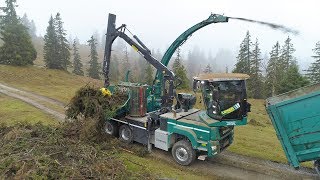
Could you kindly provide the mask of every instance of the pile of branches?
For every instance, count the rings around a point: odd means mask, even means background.
[[[99,89],[89,86],[85,86],[78,91],[71,101],[66,112],[67,116],[73,120],[51,127],[40,124],[33,125],[27,124],[20,124],[9,127],[0,123],[0,179],[128,179],[129,177],[133,179],[155,179],[149,170],[133,171],[127,168],[124,161],[117,156],[119,152],[124,150],[140,156],[146,155],[146,149],[141,147],[134,148],[125,146],[116,139],[109,136],[105,133],[103,129],[105,118],[113,116],[118,108],[123,105],[127,98],[126,94],[120,92],[115,93],[111,96],[103,96]]]
[[[116,111],[124,104],[128,97],[126,93],[121,91],[115,91],[115,93],[110,96],[103,95],[99,88],[97,88],[86,85],[78,90],[75,95],[67,106],[66,114],[66,118],[83,121],[94,120],[91,126],[86,127],[87,135],[93,141],[98,141],[102,140],[106,135],[104,132],[104,127],[105,121],[109,118],[116,116]]]
[[[122,160],[115,156],[118,152],[118,142],[116,138],[105,137],[104,141],[97,143],[90,141],[83,129],[91,120],[85,121],[74,121],[63,124],[63,127],[50,127],[39,124],[33,125],[18,125],[11,127],[0,125],[0,179],[126,179],[129,177],[136,179],[153,179],[151,173],[147,170],[135,172],[128,169]]]
[[[66,114],[67,118],[76,119],[80,116],[87,118],[91,117],[89,118],[103,119],[114,116],[117,109],[124,104],[127,99],[127,95],[123,92],[117,90],[113,95],[109,96],[104,96],[101,91],[97,88],[93,87],[87,85],[81,88],[77,91],[75,95],[67,106]]]

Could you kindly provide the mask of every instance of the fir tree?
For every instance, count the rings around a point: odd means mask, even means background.
[[[96,41],[92,35],[90,39],[90,40],[86,41],[89,43],[90,49],[90,53],[89,57],[90,57],[89,63],[89,67],[88,72],[89,77],[96,79],[100,79],[99,71],[100,67],[98,63],[98,56],[97,49],[96,45],[97,45]]]
[[[280,82],[277,87],[276,90],[277,94],[283,93],[289,91],[299,88],[308,84],[309,83],[307,79],[300,74],[298,65],[293,54],[295,50],[292,43],[291,44],[291,39],[289,36],[285,41],[285,43],[282,48],[281,51],[280,61],[278,66],[279,70],[277,74],[277,81]]]
[[[204,70],[203,73],[212,73],[213,72],[212,68],[210,64],[207,64],[207,65]]]
[[[61,18],[60,13],[57,13],[54,20],[55,26],[56,35],[57,39],[57,53],[58,59],[61,69],[66,70],[67,70],[67,67],[70,63],[70,49],[69,44],[66,37],[66,33],[63,27],[63,23]]]
[[[61,69],[61,65],[59,61],[58,62],[59,57],[58,55],[58,51],[57,46],[58,48],[58,43],[56,31],[55,24],[53,17],[51,15],[49,22],[49,24],[46,30],[46,34],[44,37],[44,60],[46,64],[46,67],[50,69]]]
[[[297,64],[293,63],[288,67],[288,69],[286,73],[280,82],[279,90],[279,94],[287,92],[304,86],[308,84],[309,82],[308,80],[299,73],[299,69]]]
[[[241,73],[250,74],[250,66],[251,54],[251,50],[252,42],[250,38],[251,38],[249,31],[247,31],[247,33],[244,39],[240,45],[240,48],[239,53],[237,57],[237,62],[235,66],[236,66],[233,72],[237,73]]]
[[[32,43],[31,38],[26,27],[22,24],[17,15],[15,9],[16,5],[16,0],[5,0],[6,7],[2,7],[0,10],[2,10],[4,14],[1,18],[0,24],[1,32],[0,30],[1,38],[3,44],[0,48],[0,64],[5,64],[22,66],[24,65],[33,64],[33,61],[36,59],[37,55],[36,51]]]
[[[289,36],[285,41],[285,42],[280,51],[280,46],[278,41],[270,53],[270,59],[268,63],[266,81],[265,86],[266,84],[266,96],[272,96],[292,90],[303,86],[309,83],[307,79],[300,74],[298,65],[297,64],[295,58],[293,54],[295,50],[291,41]]]
[[[277,92],[279,85],[278,86],[279,82],[278,79],[281,77],[278,77],[282,74],[281,71],[282,71],[280,67],[281,67],[280,62],[280,46],[278,42],[273,46],[271,53],[270,51],[270,59],[269,59],[266,71],[267,74],[266,77],[265,87],[266,85],[265,92],[267,97],[273,96],[277,94]]]
[[[83,63],[82,65],[81,60],[77,45],[77,40],[75,39],[72,46],[73,46],[73,68],[74,68],[72,72],[77,75],[85,76],[84,75],[84,73],[82,69],[83,67]]]
[[[262,76],[260,67],[262,59],[261,58],[261,52],[259,46],[258,40],[257,38],[252,52],[252,56],[250,62],[250,69],[251,73],[250,74],[250,78],[248,81],[249,97],[256,98],[254,99],[259,99],[263,97],[262,91],[263,87]]]
[[[289,69],[289,66],[293,63],[295,63],[295,59],[293,55],[293,54],[295,51],[295,50],[291,41],[291,39],[288,35],[288,37],[285,41],[283,46],[281,50],[280,63],[281,67],[284,73],[285,72]]]
[[[111,59],[110,66],[110,80],[116,82],[119,80],[119,74],[120,76],[119,67],[119,62],[118,58],[116,54],[113,54]]]
[[[145,83],[149,85],[152,85],[154,79],[153,74],[154,71],[153,68],[150,63],[147,63],[145,71]]]
[[[28,31],[31,37],[33,38],[37,37],[36,34],[36,28],[35,24],[33,20],[30,21],[28,18],[27,14],[25,13],[23,17],[21,18],[21,22],[24,26],[28,28]]]
[[[181,51],[179,47],[177,50],[177,55],[173,63],[172,68],[173,72],[177,77],[181,79],[181,83],[178,89],[182,89],[189,88],[189,81],[187,77],[186,70],[184,66],[181,61]]]
[[[131,73],[130,75],[130,70],[129,55],[128,51],[127,46],[124,46],[123,49],[123,54],[122,65],[123,63],[122,73],[123,77],[121,77],[125,80],[126,80],[126,76],[128,73],[129,77],[128,77],[129,79],[128,80],[132,82],[133,81],[133,77]]]
[[[320,40],[318,43],[317,41],[315,48],[314,47],[313,51],[315,54],[316,55],[312,56],[315,60],[309,67],[307,71],[307,76],[310,80],[311,82],[315,83],[319,83],[320,81]]]

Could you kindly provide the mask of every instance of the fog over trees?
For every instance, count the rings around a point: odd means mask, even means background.
[[[187,49],[182,45],[173,57],[168,65],[184,82],[182,88],[186,88],[190,87],[192,78],[202,73],[211,73],[232,72],[249,74],[251,77],[248,81],[248,93],[249,97],[258,98],[264,98],[288,91],[305,85],[311,82],[313,83],[320,82],[320,58],[320,42],[315,44],[314,53],[309,56],[313,61],[308,68],[301,69],[298,65],[299,58],[294,55],[296,50],[291,38],[287,35],[283,35],[283,39],[275,39],[274,45],[268,49],[261,49],[262,42],[259,38],[247,31],[242,40],[239,44],[239,48],[234,50],[224,49],[217,49],[214,54],[210,51],[204,51],[201,47],[197,46]],[[15,5],[17,4],[15,0],[6,0],[6,7],[1,7],[0,32],[1,37],[0,48],[1,53],[0,64],[23,65],[34,64],[38,66],[44,66],[48,68],[59,69],[79,75],[89,76],[98,79],[102,78],[101,69],[103,58],[105,39],[105,29],[92,31],[92,36],[87,38],[88,42],[82,43],[75,39],[74,35],[68,35],[68,32],[63,27],[68,23],[63,21],[63,15],[58,12],[53,12],[55,15],[48,18],[47,30],[44,36],[37,35],[37,29],[36,22],[25,13],[22,17],[18,17],[15,12]],[[110,78],[113,82],[124,81],[128,73],[128,80],[132,82],[140,82],[152,85],[156,69],[146,62],[143,57],[129,46],[122,39],[116,39],[111,56]],[[164,53],[160,48],[151,49],[154,57],[160,61]],[[10,46],[22,48],[14,52],[8,50]],[[23,40],[13,41],[14,37],[18,37]],[[25,54],[14,54],[20,52]]]

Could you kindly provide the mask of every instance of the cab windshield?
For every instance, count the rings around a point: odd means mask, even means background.
[[[243,116],[246,116],[247,111],[246,104],[247,106],[246,99],[246,88],[244,80],[231,80],[227,81],[203,82],[203,91],[205,106],[209,117],[220,120],[225,119],[225,120],[232,119],[242,119]]]

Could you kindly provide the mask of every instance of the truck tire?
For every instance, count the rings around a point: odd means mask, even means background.
[[[192,147],[191,143],[187,140],[181,140],[177,142],[173,145],[172,151],[172,155],[174,159],[177,163],[181,165],[186,166],[192,163],[196,158],[196,153],[194,149]]]
[[[132,142],[133,140],[133,133],[129,126],[127,125],[122,125],[121,127],[120,125],[119,133],[119,137],[120,141],[121,141],[128,144]]]
[[[115,136],[118,134],[118,128],[117,124],[113,121],[109,120],[107,120],[105,124],[105,128],[104,128],[106,133],[110,135]]]

